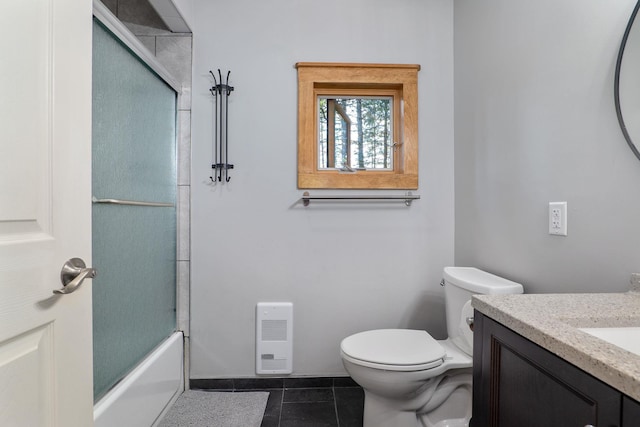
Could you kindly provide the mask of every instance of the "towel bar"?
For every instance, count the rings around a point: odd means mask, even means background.
[[[410,206],[412,201],[415,200],[420,199],[420,195],[414,195],[410,192],[404,195],[320,195],[312,196],[307,192],[305,191],[301,199],[303,202],[304,206],[308,206],[311,200],[325,201],[338,200],[373,200],[371,201],[379,200],[381,201],[398,200],[404,201],[406,206]]]

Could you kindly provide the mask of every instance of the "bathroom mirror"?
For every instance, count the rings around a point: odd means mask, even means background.
[[[623,36],[616,64],[614,88],[614,94],[617,117],[623,134],[629,146],[637,158],[640,159],[640,145],[640,28],[640,24],[636,19],[640,5],[639,0],[632,13]]]

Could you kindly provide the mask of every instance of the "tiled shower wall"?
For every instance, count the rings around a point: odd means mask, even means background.
[[[182,91],[178,99],[178,140],[177,157],[178,165],[177,176],[178,194],[177,225],[178,231],[177,246],[177,328],[185,333],[185,365],[189,362],[189,299],[190,277],[190,179],[191,157],[191,85],[192,39],[191,33],[171,33],[147,0],[102,0],[105,5],[129,28],[181,85]],[[185,376],[188,380],[188,366],[185,366]]]

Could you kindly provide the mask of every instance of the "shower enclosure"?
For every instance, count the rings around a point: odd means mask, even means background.
[[[144,61],[103,21],[93,18],[93,140],[92,144],[93,238],[93,260],[98,273],[93,284],[94,390],[94,402],[105,400],[151,353],[155,354],[176,330],[176,90],[155,72],[153,67]],[[153,387],[145,393],[154,394],[160,390]],[[176,347],[182,350],[181,338]]]

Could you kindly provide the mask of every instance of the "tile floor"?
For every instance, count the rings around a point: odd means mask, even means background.
[[[245,391],[266,391],[270,392],[261,427],[362,427],[362,417],[364,402],[363,390],[348,377],[337,377],[335,378],[282,378],[190,380],[191,389],[203,389],[240,392]]]

